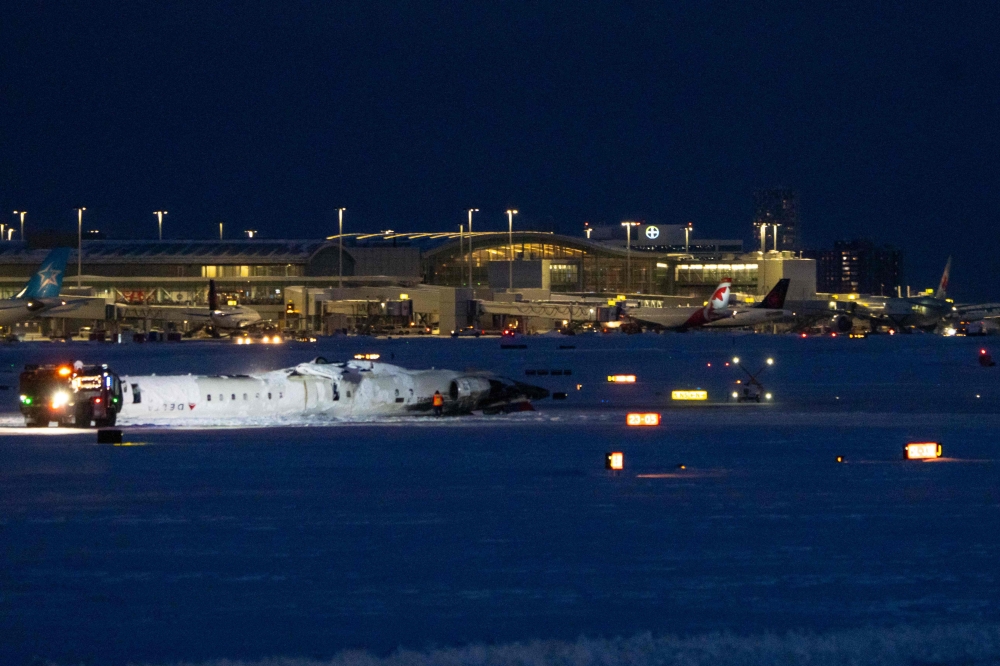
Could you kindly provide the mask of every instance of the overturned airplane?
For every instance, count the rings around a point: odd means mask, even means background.
[[[398,366],[372,361],[351,361],[333,364],[320,357],[291,368],[253,375],[207,376],[121,376],[122,404],[120,420],[141,423],[147,420],[207,420],[278,418],[314,416],[344,419],[427,414],[433,413],[435,393],[439,393],[443,414],[456,415],[480,411],[489,414],[530,409],[530,402],[550,395],[546,389],[485,373],[463,373],[447,370],[409,370]]]

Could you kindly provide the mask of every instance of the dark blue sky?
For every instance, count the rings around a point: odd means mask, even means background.
[[[627,217],[694,223],[700,236],[749,238],[753,190],[782,184],[799,190],[806,245],[826,246],[836,239],[867,236],[904,247],[908,281],[916,287],[935,284],[948,253],[956,255],[952,286],[962,298],[1000,297],[996,198],[1000,117],[1000,8],[994,3],[813,6],[809,3],[304,3],[7,3],[0,26],[0,207],[29,209],[29,224],[75,230],[74,205],[88,206],[87,223],[116,236],[156,237],[154,210],[166,207],[168,237],[212,237],[221,219],[232,232],[253,227],[269,237],[320,236],[335,231],[335,207],[345,205],[347,230],[456,229],[469,205],[482,208],[478,229],[501,228],[503,209],[513,204],[523,212],[523,224],[577,233],[585,220],[616,222]]]

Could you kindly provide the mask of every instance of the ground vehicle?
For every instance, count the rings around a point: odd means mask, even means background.
[[[92,423],[98,427],[113,426],[122,405],[122,391],[119,376],[105,366],[85,366],[79,361],[74,364],[44,365],[27,365],[19,378],[20,408],[28,427],[45,427],[51,422],[79,427],[90,427]]]

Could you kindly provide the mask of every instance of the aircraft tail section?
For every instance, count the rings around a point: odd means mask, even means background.
[[[938,299],[945,299],[947,296],[947,291],[949,283],[952,258],[949,256],[937,290],[935,296]]]
[[[723,318],[727,315],[727,308],[730,300],[731,292],[731,278],[724,278],[713,293],[707,305],[693,313],[681,328],[686,329],[698,327],[702,326],[706,323]]]
[[[790,281],[790,278],[783,278],[778,281],[761,302],[753,306],[754,308],[775,309],[783,309]]]
[[[209,292],[208,296],[209,304],[209,308],[211,311],[215,311],[219,309],[219,305],[218,298],[215,281],[210,279],[209,286]]]
[[[725,310],[729,304],[731,293],[731,278],[724,278],[713,293],[709,301],[708,307],[713,311]]]
[[[54,248],[45,258],[37,271],[17,296],[17,298],[27,299],[38,298],[53,298],[59,296],[67,262],[70,252],[70,248]]]

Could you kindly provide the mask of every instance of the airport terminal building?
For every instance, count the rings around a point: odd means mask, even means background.
[[[537,231],[456,233],[448,232],[353,234],[310,240],[83,240],[81,258],[73,252],[66,269],[63,293],[134,306],[207,304],[208,283],[211,278],[227,301],[255,307],[265,319],[277,320],[295,312],[313,329],[328,311],[322,302],[349,300],[393,300],[426,290],[450,294],[445,300],[492,300],[495,292],[524,291],[526,300],[546,300],[553,294],[607,297],[623,294],[644,298],[671,297],[699,302],[725,277],[732,278],[734,291],[750,294],[761,293],[761,261],[768,258],[760,253],[743,254],[741,241],[722,241],[688,238],[680,226],[640,225],[631,239],[577,237]],[[17,293],[48,251],[9,241],[0,245],[0,297],[8,298]],[[452,310],[438,299],[426,309]],[[465,319],[459,307],[454,319],[459,326]],[[768,283],[780,279],[768,273]]]

